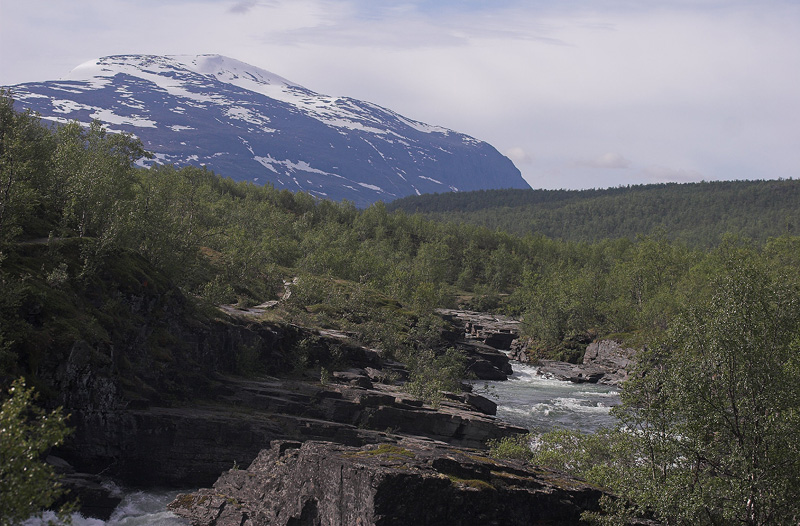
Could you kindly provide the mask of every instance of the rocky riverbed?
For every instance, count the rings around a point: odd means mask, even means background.
[[[577,383],[596,383],[607,385],[618,386],[628,378],[628,371],[635,353],[634,349],[624,347],[618,342],[611,340],[602,340],[588,344],[581,365],[549,360],[539,360],[537,363],[540,374],[548,375],[561,380]]]
[[[531,358],[528,346],[531,343],[519,337],[520,321],[506,316],[478,312],[447,309],[442,309],[438,311],[463,329],[462,339],[479,349],[483,346],[507,352],[507,356],[514,361],[537,366],[539,374],[574,383],[596,383],[617,386],[627,379],[628,369],[636,351],[613,340],[599,340],[588,344],[581,363],[575,364],[560,361]],[[499,380],[504,378],[488,378],[477,376],[481,379]],[[511,370],[504,370],[507,377]]]
[[[401,384],[408,374],[401,364],[384,359],[377,351],[352,345],[345,334],[292,327],[260,326],[235,314],[222,336],[235,342],[250,342],[264,334],[259,352],[275,363],[285,363],[285,342],[313,336],[318,353],[347,345],[348,367],[330,371],[326,378],[290,375],[245,377],[215,373],[205,392],[188,403],[162,403],[156,400],[127,400],[113,379],[95,375],[89,359],[93,351],[77,344],[61,373],[76,430],[73,440],[57,453],[82,472],[101,473],[129,485],[191,487],[215,485],[215,495],[243,476],[255,484],[220,501],[205,490],[177,501],[175,510],[198,524],[319,524],[322,517],[348,517],[366,524],[404,524],[413,517],[421,524],[444,524],[432,514],[430,520],[419,518],[430,508],[421,499],[417,510],[405,505],[408,495],[426,495],[430,502],[463,502],[448,513],[465,513],[454,523],[468,524],[466,517],[481,517],[509,524],[524,524],[539,520],[554,524],[571,524],[581,509],[593,509],[601,493],[562,476],[549,475],[532,466],[514,467],[488,458],[481,452],[487,441],[528,431],[495,418],[496,403],[466,388],[462,393],[447,393],[436,408],[403,392]],[[442,335],[444,343],[464,351],[470,373],[481,380],[504,381],[512,372],[508,357],[518,336],[515,320],[461,311],[441,312],[453,325]],[[101,493],[83,493],[85,510],[97,516],[109,515],[114,502]],[[279,506],[280,495],[271,495],[269,483],[283,489],[297,483],[295,507]],[[267,476],[274,465],[294,465]],[[370,452],[405,451],[400,457]],[[367,479],[373,481],[356,492],[356,486]],[[250,497],[262,493],[269,496],[257,502]],[[70,468],[72,479],[82,480],[81,475]],[[265,508],[284,510],[274,517]],[[308,465],[316,465],[319,473],[308,472]],[[326,502],[339,501],[338,508]]]
[[[524,431],[493,418],[496,406],[491,400],[473,393],[449,394],[436,410],[406,396],[395,386],[380,383],[384,375],[372,367],[333,372],[333,377],[341,383],[332,390],[342,395],[324,395],[328,408],[321,420],[345,416],[358,431],[359,440],[344,441],[331,434],[320,442],[318,436],[307,435],[305,441],[272,441],[269,449],[263,449],[248,468],[227,470],[210,488],[179,496],[169,507],[198,526],[328,524],[392,525],[411,524],[576,524],[582,511],[596,509],[603,491],[567,477],[532,466],[489,458],[481,451],[487,438]],[[485,380],[505,380],[512,372],[507,355],[518,336],[515,320],[464,311],[439,311],[454,324],[446,339],[469,355],[469,367],[476,376]],[[604,344],[595,349],[586,367],[607,368],[609,383],[614,373],[621,377],[617,362],[604,359],[609,353],[616,356],[617,347]],[[585,381],[599,381],[601,377],[593,376]],[[376,431],[386,425],[387,431]]]

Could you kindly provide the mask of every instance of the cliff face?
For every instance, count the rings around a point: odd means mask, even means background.
[[[133,409],[125,408],[89,409],[72,407],[76,433],[70,445],[61,454],[77,467],[93,472],[105,471],[131,484],[144,485],[209,485],[222,472],[234,465],[246,466],[275,440],[321,440],[355,446],[399,441],[403,436],[420,436],[461,447],[482,448],[486,441],[526,431],[499,421],[478,411],[467,401],[448,399],[435,409],[407,396],[396,386],[381,384],[366,388],[345,383],[324,385],[308,380],[266,378],[250,379],[222,377],[213,396],[184,404]]]
[[[247,424],[246,419],[214,405],[231,388],[227,379],[249,364],[259,364],[252,372],[280,374],[292,368],[292,348],[307,332],[289,325],[248,323],[221,315],[204,314],[176,289],[155,284],[152,279],[121,281],[118,276],[107,276],[100,303],[117,305],[112,317],[92,313],[93,307],[81,304],[83,314],[103,330],[97,339],[82,331],[53,342],[37,372],[55,394],[55,402],[68,412],[74,433],[58,453],[80,471],[110,475],[132,484],[185,484],[211,480],[234,461],[250,461],[260,447],[249,442],[264,444],[277,435]]]
[[[198,526],[279,526],[332,524],[373,526],[428,525],[473,525],[500,524],[512,526],[533,524],[568,525],[579,523],[582,510],[597,510],[601,490],[550,471],[488,458],[478,453],[453,449],[440,444],[406,439],[397,444],[355,448],[320,442],[277,442],[261,452],[247,470],[231,470],[223,474],[212,488],[179,496],[169,508]]]

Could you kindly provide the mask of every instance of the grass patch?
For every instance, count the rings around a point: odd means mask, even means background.
[[[364,450],[354,454],[357,457],[374,457],[381,456],[393,460],[406,461],[404,460],[415,458],[414,452],[393,444],[381,444],[373,449]]]
[[[451,475],[447,475],[447,478],[455,485],[460,485],[482,491],[496,491],[496,488],[490,483],[480,479],[464,479]]]

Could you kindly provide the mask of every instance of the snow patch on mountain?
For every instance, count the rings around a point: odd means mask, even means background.
[[[359,182],[357,184],[365,188],[379,192],[383,192],[383,189],[376,185],[374,185],[366,183]]]
[[[422,176],[418,176],[420,179],[427,180],[440,185],[443,184],[442,182],[430,177]]]
[[[296,190],[300,188],[331,199],[348,199],[363,207],[377,200],[441,190],[528,187],[511,161],[484,142],[448,129],[415,121],[372,103],[344,97],[321,95],[270,72],[221,55],[179,55],[171,56],[127,55],[100,58],[77,66],[64,80],[23,84],[11,88],[18,105],[38,111],[42,118],[61,123],[76,120],[86,127],[93,118],[101,119],[110,131],[134,133],[156,157],[138,162],[142,166],[170,163],[204,165],[226,177]]]
[[[84,105],[71,100],[58,99],[52,101],[53,111],[57,113],[69,114],[79,110],[88,109],[86,110],[97,109],[95,107]]]
[[[213,76],[221,82],[232,84],[245,89],[258,92],[258,88],[266,85],[292,87],[306,89],[275,74],[265,70],[228,57],[211,54],[207,55],[174,55],[169,57],[197,73]]]
[[[283,173],[287,175],[291,173],[298,172],[310,173],[341,178],[341,176],[337,174],[314,168],[307,162],[302,160],[295,162],[288,160],[280,161],[271,157],[270,155],[265,156],[254,156],[253,159],[260,163],[263,166],[276,173],[280,173],[279,172],[275,165],[283,166]]]

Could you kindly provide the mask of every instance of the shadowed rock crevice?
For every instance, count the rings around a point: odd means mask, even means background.
[[[287,526],[321,526],[317,501],[314,499],[310,499],[304,504],[299,518],[290,517],[287,521]]]

